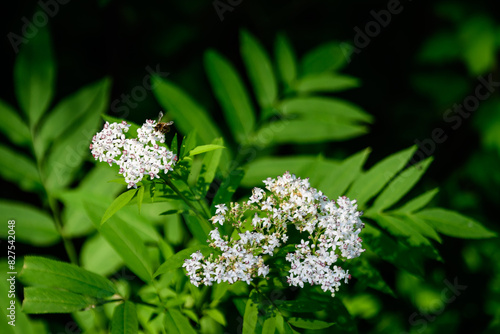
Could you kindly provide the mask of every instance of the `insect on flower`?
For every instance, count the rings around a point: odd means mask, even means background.
[[[160,111],[158,117],[158,121],[154,128],[155,130],[163,134],[165,134],[170,131],[170,126],[173,125],[174,122],[173,121],[165,122],[161,122],[161,118],[162,119],[164,115],[163,112]]]

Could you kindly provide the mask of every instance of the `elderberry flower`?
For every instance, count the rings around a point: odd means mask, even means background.
[[[165,143],[165,136],[160,132],[155,130],[156,121],[150,120],[146,120],[142,127],[137,130],[137,138],[126,138],[125,134],[131,126],[124,121],[120,123],[105,123],[102,131],[98,132],[93,138],[90,147],[93,157],[97,160],[107,162],[111,167],[114,163],[119,166],[119,173],[122,174],[129,188],[133,187],[137,189],[137,183],[141,181],[145,175],[151,179],[158,178],[161,170],[165,174],[172,170],[177,160],[177,156],[163,146],[159,146],[157,142],[161,143]]]
[[[339,260],[343,262],[358,257],[364,251],[359,234],[364,226],[360,218],[361,212],[357,211],[356,200],[352,201],[345,197],[339,197],[336,202],[331,200],[320,191],[310,186],[308,179],[300,179],[288,172],[274,179],[269,178],[263,181],[267,190],[255,187],[248,201],[241,203],[230,203],[229,208],[225,204],[217,205],[216,215],[211,218],[213,224],[229,224],[239,232],[232,235],[237,237],[222,236],[217,228],[210,232],[211,246],[219,251],[220,255],[211,254],[208,258],[199,253],[194,253],[184,264],[192,284],[197,286],[223,282],[233,283],[240,280],[249,283],[257,276],[266,277],[271,269],[264,264],[265,258],[275,256],[276,252],[289,241],[288,228],[292,225],[301,235],[301,241],[295,240],[295,251],[289,253],[284,257],[290,267],[287,278],[288,285],[304,287],[304,284],[317,285],[334,296],[342,282],[347,283],[350,278],[349,272],[336,264]],[[252,231],[244,230],[246,226],[252,226]]]

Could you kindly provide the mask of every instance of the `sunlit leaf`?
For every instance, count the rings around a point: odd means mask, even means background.
[[[27,125],[23,120],[15,109],[2,100],[0,100],[0,130],[12,143],[23,146],[27,146],[31,141],[31,136],[30,131]]]
[[[303,58],[301,64],[302,75],[317,74],[329,71],[341,69],[349,63],[349,60],[343,52],[341,44],[337,42],[330,42],[323,44],[308,52]]]
[[[288,86],[292,86],[294,81],[297,76],[297,70],[296,57],[291,45],[287,38],[283,35],[279,34],[276,39],[275,46],[275,55],[277,67],[279,71],[281,78]]]
[[[95,302],[93,298],[86,296],[66,291],[51,288],[31,287],[24,288],[23,312],[30,314],[59,313],[69,313],[81,310],[92,306]]]
[[[24,260],[23,268],[20,277],[24,284],[65,289],[72,292],[99,298],[109,297],[117,292],[115,286],[107,279],[99,275],[81,268],[75,265],[45,258],[36,256],[27,256]]]
[[[337,92],[349,89],[356,88],[360,86],[360,80],[356,78],[350,76],[326,73],[320,74],[309,75],[298,80],[295,86],[296,91],[300,93],[323,92]]]
[[[226,119],[229,125],[231,132],[238,142],[245,142],[254,129],[255,125],[255,115],[248,94],[238,73],[230,62],[221,55],[215,51],[210,50],[205,53],[205,68],[213,90],[215,95],[220,103]]]
[[[252,83],[259,103],[262,108],[270,108],[277,99],[277,84],[272,65],[267,53],[258,40],[248,32],[243,29],[240,35],[241,43],[241,54],[246,66],[248,75]]]

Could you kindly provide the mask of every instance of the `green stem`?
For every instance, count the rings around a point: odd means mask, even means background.
[[[72,264],[78,265],[78,257],[74,246],[71,240],[66,236],[64,231],[62,222],[60,218],[60,213],[55,198],[50,194],[46,184],[42,169],[42,162],[35,148],[35,137],[34,130],[35,129],[31,128],[31,144],[35,158],[37,166],[39,177],[45,193],[47,197],[50,209],[55,225],[56,229],[61,237],[67,254]]]
[[[204,220],[209,219],[206,217],[204,217],[192,203],[189,199],[187,199],[171,181],[169,178],[166,178],[164,179],[167,185],[184,201],[195,213],[197,215]]]

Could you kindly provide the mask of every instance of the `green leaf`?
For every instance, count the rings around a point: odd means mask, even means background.
[[[87,107],[74,127],[68,128],[66,132],[53,145],[43,166],[43,173],[46,177],[46,186],[51,192],[65,187],[70,184],[83,161],[90,156],[89,146],[93,136],[97,131],[100,121],[100,116],[109,106],[109,96],[111,81],[108,79],[103,81],[99,92]]]
[[[439,255],[430,242],[430,241],[417,231],[411,221],[406,220],[385,214],[378,214],[372,217],[379,225],[398,238],[410,246],[413,247],[419,248],[422,253],[431,258],[438,260],[440,259]]]
[[[393,180],[391,182],[377,198],[367,214],[368,215],[372,212],[379,212],[390,207],[399,201],[418,181],[425,172],[428,167],[434,158],[430,157],[416,164],[411,166],[405,170]]]
[[[61,313],[69,313],[74,312],[88,308],[94,305],[95,302],[93,298],[66,291],[49,288],[33,287],[26,287],[24,289],[23,312],[30,314]]]
[[[193,149],[189,151],[189,156],[193,156],[204,153],[220,149],[225,149],[226,147],[222,145],[213,144],[210,144],[206,145],[198,146]],[[221,138],[219,138],[215,140],[221,143]]]
[[[373,117],[369,114],[368,114],[359,107],[346,101],[340,99],[323,97],[295,97],[282,101],[278,108],[285,114],[288,115],[292,114],[306,116],[316,119],[334,119],[339,122],[365,122],[370,123],[373,121]]]
[[[103,216],[101,220],[101,225],[103,224],[110,218],[119,210],[129,203],[138,191],[137,189],[131,189],[119,195],[111,204],[107,209]]]
[[[490,231],[484,227],[479,223],[471,218],[462,215],[456,212],[440,208],[433,208],[431,209],[423,210],[415,214],[415,216],[422,219],[433,227],[439,232],[446,235],[459,238],[472,239],[488,238],[498,236],[495,232]]]
[[[196,189],[201,198],[204,198],[207,194],[209,190],[210,186],[214,179],[221,158],[222,150],[217,150],[215,151],[209,151],[204,157],[202,163],[202,169],[198,177],[196,184]],[[215,146],[223,147],[222,144],[222,138],[219,138],[214,141]]]
[[[401,217],[406,220],[411,224],[413,228],[423,235],[427,237],[431,238],[441,243],[442,241],[438,234],[432,226],[427,223],[422,219],[413,214],[406,214]]]
[[[15,220],[15,224],[16,240],[36,246],[49,246],[54,244],[60,240],[60,236],[55,227],[55,224],[52,218],[45,212],[37,208],[24,203],[16,202],[5,200],[0,200],[0,219],[5,222],[11,220]],[[7,227],[0,229],[0,237],[7,239],[8,231]]]
[[[315,115],[304,115],[304,118],[292,119],[287,119],[273,122],[265,125],[260,128],[256,136],[258,138],[263,138],[259,144],[266,146],[272,143],[315,143],[329,141],[334,141],[347,140],[364,134],[368,132],[365,126],[347,123],[340,123],[331,119],[327,120],[319,118],[314,118]]]
[[[275,333],[276,329],[276,313],[274,312],[267,312],[265,316],[264,323],[263,321],[262,328],[262,333]]]
[[[400,207],[394,210],[394,211],[404,213],[411,213],[419,210],[426,206],[434,197],[438,192],[440,190],[437,188],[430,190],[419,196],[407,202],[407,203]]]
[[[42,189],[42,185],[39,176],[38,170],[34,162],[30,159],[14,151],[7,147],[0,144],[0,154],[2,158],[0,160],[0,174],[4,179],[18,184],[20,188],[27,191],[31,191],[39,189]]]
[[[111,322],[111,334],[134,334],[138,333],[138,324],[137,313],[136,308],[134,303],[127,301],[119,305],[115,308]]]
[[[374,289],[385,293],[390,295],[396,299],[396,295],[385,281],[378,270],[364,257],[361,257],[356,259],[351,260],[349,268],[351,274],[358,280],[358,284],[362,287],[360,290],[364,290],[364,286],[370,287]]]
[[[251,105],[250,99],[241,79],[231,63],[226,59],[215,51],[210,50],[205,53],[205,68],[213,90],[215,95],[220,102],[231,131],[238,142],[245,142],[254,129],[255,125],[255,114]]]
[[[208,246],[198,245],[199,246],[194,246],[184,250],[180,251],[169,258],[162,264],[154,274],[154,278],[158,276],[177,269],[181,268],[185,261],[187,259],[195,252],[199,251],[206,256],[210,254],[214,253],[214,249]]]
[[[82,268],[105,277],[114,273],[125,264],[120,256],[104,238],[101,234],[97,233],[95,235],[86,239],[82,247],[80,254],[80,261]]]
[[[248,75],[253,85],[259,104],[262,108],[270,108],[277,99],[277,84],[272,65],[267,53],[258,40],[248,32],[242,29],[240,36],[241,42],[241,55],[246,66]]]
[[[138,189],[137,196],[137,201],[139,214],[141,212],[142,204],[143,203],[145,190],[143,189],[145,188],[144,186],[140,186]]]
[[[305,319],[296,317],[292,317],[287,320],[290,324],[296,327],[306,329],[322,329],[327,328],[333,325],[334,325],[334,323],[326,322],[318,320],[309,319]]]
[[[188,228],[191,233],[201,244],[206,245],[207,243],[207,237],[209,233],[212,229],[212,227],[208,220],[202,219],[198,216],[193,214],[193,215],[187,213],[182,215],[186,222]]]
[[[21,49],[16,60],[14,68],[15,88],[16,95],[21,108],[28,117],[31,127],[34,127],[49,106],[54,94],[55,76],[55,64],[52,53],[51,40],[48,27],[39,28],[38,33]],[[45,15],[42,11],[38,13]]]
[[[194,131],[188,134],[188,135],[184,137],[181,144],[180,157],[182,159],[187,156],[189,156],[189,152],[196,147],[197,140],[196,131],[197,130],[192,130]]]
[[[65,289],[72,292],[99,298],[109,297],[118,292],[115,287],[108,279],[97,274],[90,272],[75,265],[49,259],[43,257],[31,256],[25,256],[24,263],[20,278],[25,284]]]
[[[96,211],[103,209],[90,202],[85,202],[84,206],[87,213],[95,226],[101,234],[119,255],[127,265],[127,267],[145,282],[151,282],[152,278],[152,268],[147,249],[143,240],[130,225],[126,223],[116,215],[111,218],[101,225],[99,215]]]
[[[340,43],[336,42],[328,42],[308,52],[302,60],[301,65],[302,73],[303,75],[318,74],[329,71],[342,69],[341,68],[348,64],[349,60],[342,51]]]
[[[297,76],[297,70],[296,57],[294,52],[287,38],[284,35],[280,34],[277,37],[275,44],[275,54],[277,67],[279,71],[281,78],[288,86],[292,86],[294,81]]]
[[[239,186],[245,174],[244,169],[238,168],[233,170],[230,174],[223,178],[223,180],[218,189],[212,202],[211,210],[212,216],[216,210],[215,205],[226,203],[230,202],[234,193],[235,193]]]
[[[0,100],[0,131],[6,135],[6,136],[12,143],[23,146],[27,146],[31,141],[31,136],[29,128],[19,115],[18,112],[5,102],[2,100]]]
[[[422,62],[437,63],[446,63],[460,58],[461,54],[459,41],[455,33],[451,31],[439,31],[427,39],[426,39],[418,54],[418,60]]]
[[[274,178],[279,175],[283,175],[284,171],[289,171],[294,174],[299,175],[302,170],[306,170],[317,161],[317,158],[313,156],[295,156],[291,157],[266,157],[257,159],[247,164],[247,171],[242,179],[241,184],[246,187],[260,186],[264,185],[262,181],[270,177]]]
[[[243,320],[243,327],[242,334],[252,334],[256,332],[257,323],[258,319],[258,293],[256,290],[252,290],[246,303],[246,305]]]
[[[41,126],[35,142],[38,156],[43,156],[46,150],[52,142],[61,136],[66,132],[71,131],[77,127],[87,113],[94,114],[95,102],[104,97],[107,93],[110,83],[109,79],[102,79],[80,89],[74,93],[65,98],[54,107],[47,116],[42,119]],[[100,110],[104,111],[105,109]]]
[[[213,319],[223,326],[226,326],[227,324],[225,317],[223,313],[216,309],[206,309],[208,310],[203,311]]]
[[[411,248],[395,240],[380,230],[369,224],[366,224],[365,227],[360,235],[363,240],[363,245],[379,257],[391,263],[400,268],[420,277],[424,276],[423,255],[417,248]]]
[[[153,91],[160,105],[164,108],[175,121],[175,125],[182,133],[187,134],[195,130],[197,131],[197,136],[201,139],[201,143],[206,144],[210,143],[216,138],[221,137],[221,133],[212,120],[211,116],[201,107],[195,102],[182,90],[172,83],[156,76],[153,79]]]
[[[364,207],[367,201],[377,194],[396,174],[400,170],[405,166],[407,162],[413,155],[416,149],[416,145],[390,156],[379,162],[369,170],[356,179],[349,191],[347,196],[352,199],[356,199],[359,207]]]
[[[295,86],[295,90],[300,93],[323,92],[337,92],[349,89],[360,87],[360,80],[356,78],[349,76],[328,73],[324,73],[320,74],[309,75],[305,77],[298,80]]]
[[[470,18],[461,23],[459,30],[459,37],[461,44],[461,53],[468,67],[469,71],[472,75],[480,75],[492,70],[495,65],[496,56],[495,55],[495,23],[489,16],[481,15]]]
[[[334,170],[324,178],[318,187],[321,191],[331,199],[336,199],[340,196],[343,196],[345,191],[348,187],[356,178],[360,173],[361,169],[371,150],[368,148],[349,157],[342,162],[339,167]]]
[[[187,317],[183,315],[180,311],[170,308],[165,314],[165,328],[168,328],[169,333],[176,334],[196,334],[196,332],[191,326]]]

